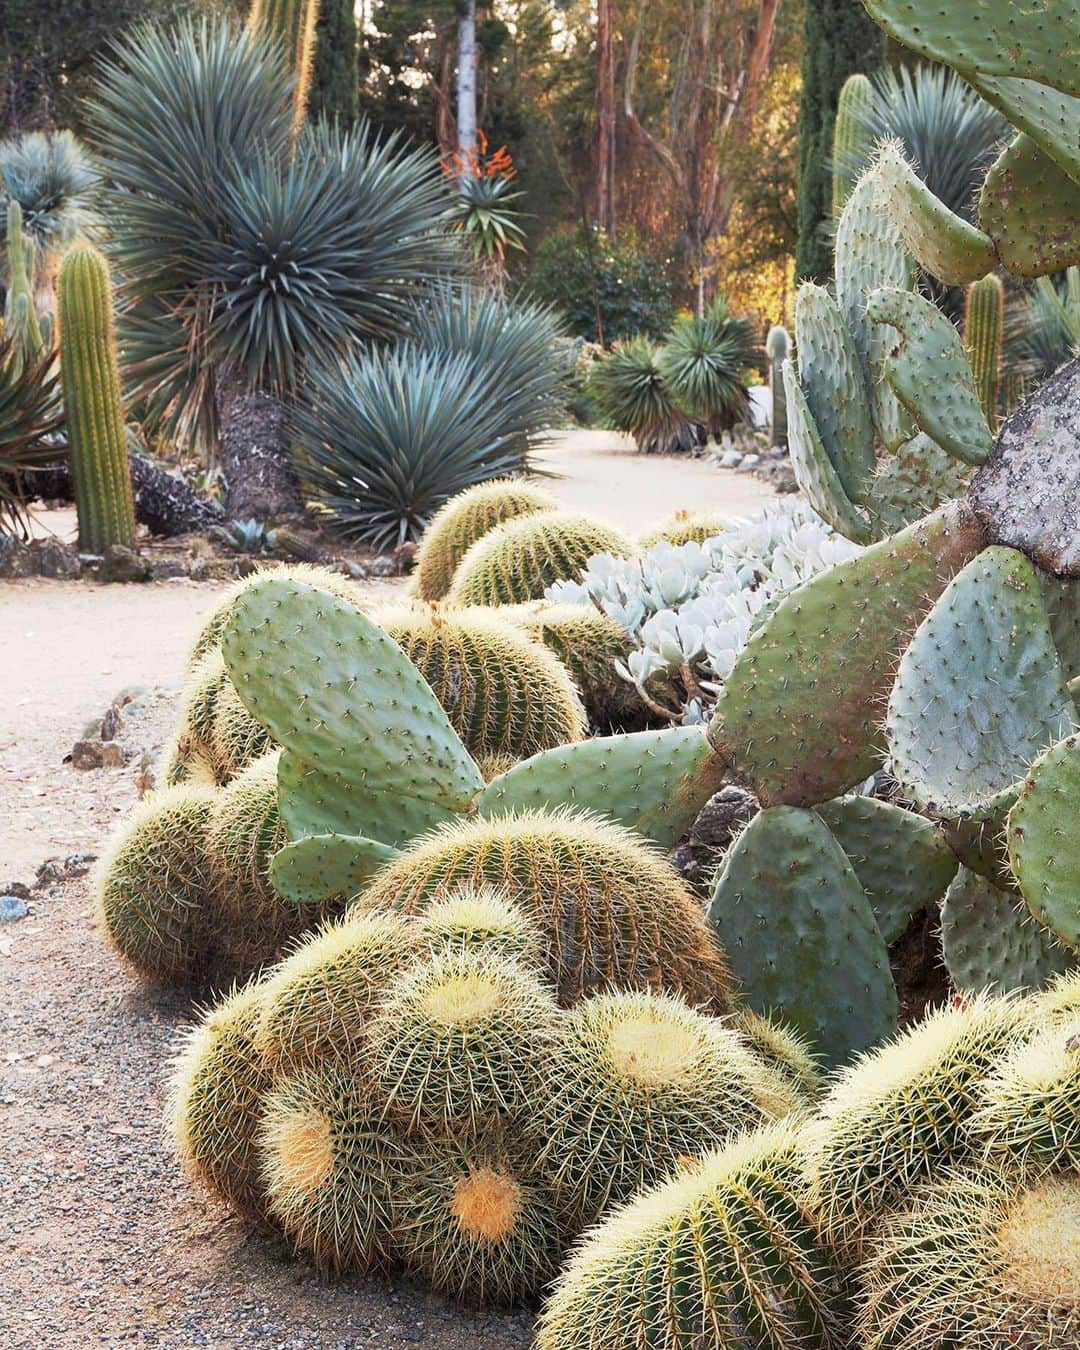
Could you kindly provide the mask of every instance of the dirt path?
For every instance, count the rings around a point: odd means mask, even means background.
[[[0,882],[31,885],[28,917],[0,927],[0,1327],[3,1350],[140,1346],[392,1348],[421,1344],[445,1350],[510,1350],[532,1339],[529,1313],[471,1314],[403,1280],[350,1279],[328,1286],[274,1238],[253,1234],[179,1176],[161,1131],[169,1059],[181,1028],[193,1018],[192,997],[144,987],[119,965],[97,931],[83,863],[34,887],[35,871],[45,859],[97,851],[119,815],[137,798],[143,768],[137,755],[124,767],[80,772],[63,760],[84,729],[126,687],[147,690],[125,709],[123,740],[148,753],[165,741],[175,716],[175,692],[190,639],[222,587],[181,581],[136,587],[36,581],[0,583]],[[545,462],[567,476],[551,487],[568,508],[592,511],[632,534],[679,507],[715,506],[740,516],[772,497],[763,483],[685,460],[641,458],[591,433],[573,433],[548,451]],[[373,593],[401,584],[374,582]]]

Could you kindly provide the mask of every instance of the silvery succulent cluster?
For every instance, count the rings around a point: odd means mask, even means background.
[[[654,710],[677,721],[702,721],[753,630],[759,614],[782,593],[828,567],[861,552],[860,548],[836,533],[800,497],[786,497],[702,544],[690,542],[677,547],[662,542],[638,558],[593,557],[580,583],[562,582],[549,588],[546,598],[563,603],[593,604],[623,627],[632,644],[625,662],[616,666],[620,676],[631,681]]]

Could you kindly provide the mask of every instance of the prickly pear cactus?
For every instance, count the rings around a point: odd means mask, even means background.
[[[1071,735],[1046,751],[1030,768],[1008,820],[1009,860],[1021,891],[1033,915],[1075,951],[1080,951],[1080,831],[1076,828],[1080,812],[1080,738]]]

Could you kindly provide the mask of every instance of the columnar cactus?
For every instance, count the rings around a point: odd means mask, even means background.
[[[286,70],[293,80],[293,131],[298,130],[306,118],[320,0],[254,0],[248,15],[248,30],[277,48]]]
[[[859,171],[867,164],[873,153],[873,141],[867,130],[867,115],[874,103],[874,87],[866,75],[857,72],[848,77],[841,88],[837,103],[832,152],[832,218],[837,221],[852,190]]]
[[[963,334],[983,412],[992,430],[996,427],[1001,387],[1002,349],[1004,337],[1004,289],[1000,278],[991,273],[968,286],[966,291]]]
[[[71,466],[78,512],[80,545],[91,552],[102,552],[112,544],[132,545],[136,539],[133,494],[127,456],[124,419],[113,318],[111,283],[106,261],[100,252],[88,246],[76,246],[62,259],[57,284],[57,313],[63,390]]]
[[[765,348],[769,363],[768,377],[771,400],[771,444],[775,447],[786,447],[788,426],[787,404],[783,376],[783,366],[790,356],[791,342],[787,329],[782,326],[773,326],[767,334]]]
[[[33,244],[24,237],[22,211],[19,201],[13,197],[8,203],[6,221],[6,245],[8,269],[7,291],[4,310],[4,327],[7,332],[17,337],[26,358],[39,359],[44,354],[45,344],[35,302],[33,281],[34,263]]]

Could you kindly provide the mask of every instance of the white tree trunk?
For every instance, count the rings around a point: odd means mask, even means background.
[[[477,151],[477,87],[476,0],[469,0],[459,21],[458,40],[457,97],[458,152],[464,167],[470,165]]]

